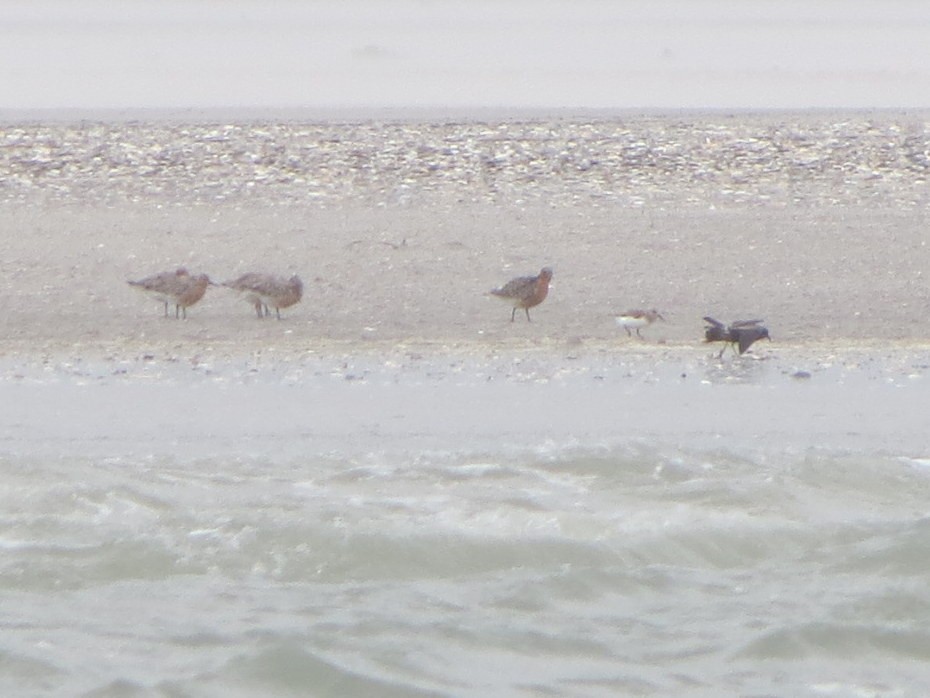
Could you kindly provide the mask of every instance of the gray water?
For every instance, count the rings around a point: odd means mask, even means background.
[[[775,361],[711,358],[700,352],[657,366],[647,359],[576,360],[514,356],[456,360],[302,359],[268,368],[247,361],[196,367],[153,361],[55,363],[6,362],[2,379],[2,534],[0,692],[13,696],[335,696],[710,695],[920,696],[930,679],[930,595],[927,591],[930,473],[927,449],[928,355],[901,366],[888,360],[822,367],[808,377],[790,374]]]

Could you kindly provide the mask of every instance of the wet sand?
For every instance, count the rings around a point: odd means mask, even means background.
[[[535,204],[505,209],[463,204],[429,209],[355,207],[335,211],[310,208],[159,208],[141,204],[105,209],[51,203],[39,209],[6,203],[0,216],[0,290],[6,310],[0,318],[0,351],[4,354],[102,353],[131,356],[160,348],[191,356],[207,351],[245,355],[274,348],[287,353],[362,351],[398,344],[436,351],[536,347],[577,350],[580,346],[608,347],[619,352],[651,351],[647,345],[693,346],[702,340],[703,314],[727,321],[751,316],[765,319],[774,340],[768,352],[789,346],[834,347],[873,345],[880,350],[930,343],[930,288],[923,271],[930,268],[924,218],[920,211],[872,210],[688,210],[654,212],[616,208],[549,209]],[[211,288],[184,321],[166,320],[160,307],[131,288],[126,281],[182,265],[222,282],[250,270],[300,274],[305,286],[303,302],[284,311],[282,321],[256,319],[253,309],[227,289]],[[510,308],[486,293],[514,276],[535,273],[545,264],[556,270],[549,298],[532,312],[533,321],[510,321]],[[634,307],[658,308],[667,320],[644,329],[645,342],[627,338],[612,316]]]
[[[776,459],[816,450],[883,454],[926,459],[926,435],[930,420],[924,408],[930,398],[930,346],[878,352],[874,348],[766,347],[745,357],[717,359],[703,347],[585,348],[468,345],[367,347],[332,344],[325,355],[268,345],[247,355],[201,346],[198,354],[189,353],[190,347],[161,347],[128,359],[115,355],[0,359],[0,381],[5,395],[0,420],[7,428],[3,452],[29,455],[79,453],[161,455],[187,461],[220,455],[289,458],[333,455],[355,459],[377,452],[391,460],[423,453],[454,453],[466,457],[488,453],[517,454],[549,445],[587,451],[639,444],[711,452],[720,447],[735,453],[762,453]]]

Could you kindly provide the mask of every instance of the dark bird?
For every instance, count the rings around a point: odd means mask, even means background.
[[[553,273],[550,268],[544,267],[537,276],[516,277],[500,288],[493,290],[489,293],[513,306],[511,321],[514,322],[516,310],[520,308],[524,309],[528,321],[530,321],[529,308],[534,307],[544,301],[548,294],[549,286]]]
[[[753,343],[763,338],[770,339],[769,332],[762,324],[763,320],[751,320],[735,321],[728,326],[706,315],[703,319],[707,324],[705,328],[705,342],[724,342],[725,344],[717,358],[722,356],[728,346],[741,355],[747,351]]]

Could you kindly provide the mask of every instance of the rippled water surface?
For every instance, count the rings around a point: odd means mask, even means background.
[[[648,360],[574,362],[506,357],[449,363],[303,360],[272,371],[231,364],[201,368],[157,363],[4,366],[2,420],[10,429],[1,444],[3,692],[9,695],[327,695],[331,696],[920,695],[930,676],[930,597],[927,593],[930,473],[925,441],[926,363],[822,366],[809,377],[791,375],[771,361],[707,359],[703,354],[658,367]]]

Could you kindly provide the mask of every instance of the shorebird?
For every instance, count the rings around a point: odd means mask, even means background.
[[[615,318],[616,323],[625,329],[628,336],[632,337],[631,328],[635,328],[637,336],[642,339],[640,332],[640,328],[650,325],[657,320],[665,321],[665,318],[655,309],[650,310],[634,309],[625,312]]]
[[[708,324],[705,328],[705,342],[726,342],[717,358],[721,358],[727,347],[731,347],[741,355],[748,350],[753,343],[762,338],[771,339],[768,330],[761,324],[763,320],[753,320],[735,321],[728,326],[706,315],[703,319]]]
[[[545,266],[537,276],[529,276],[514,278],[502,287],[490,291],[490,293],[513,306],[511,321],[514,322],[516,310],[520,308],[524,309],[528,321],[530,321],[529,309],[538,305],[544,301],[548,294],[549,286],[553,273],[551,268]]]
[[[242,275],[236,279],[221,284],[240,293],[243,299],[253,305],[259,318],[270,315],[269,307],[273,307],[280,321],[280,309],[289,307],[299,302],[302,298],[303,286],[302,282],[296,274],[288,279],[268,274],[250,272]]]
[[[186,309],[199,301],[204,295],[207,288],[212,283],[207,274],[191,275],[183,266],[172,272],[164,272],[146,277],[140,280],[127,282],[132,286],[150,295],[164,304],[165,317],[168,317],[168,307],[172,302],[175,306],[176,318],[182,317],[186,320]]]

